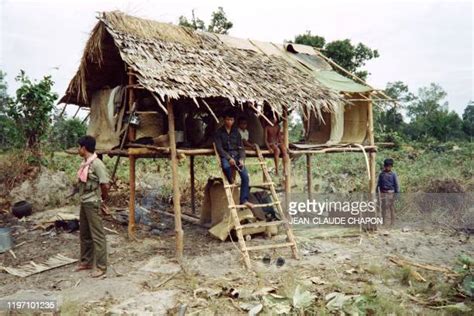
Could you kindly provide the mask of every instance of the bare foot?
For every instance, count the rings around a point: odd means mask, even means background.
[[[75,272],[78,272],[84,270],[88,270],[92,269],[92,265],[86,264],[79,264],[77,268],[76,267]]]
[[[105,276],[106,272],[105,270],[97,269],[97,270],[89,275],[93,278],[98,278],[104,276]]]

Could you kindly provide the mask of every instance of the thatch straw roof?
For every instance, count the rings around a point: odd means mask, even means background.
[[[124,61],[137,74],[138,84],[164,98],[210,98],[219,97],[228,99],[233,104],[244,102],[267,103],[279,113],[283,107],[310,107],[314,112],[331,111],[334,103],[342,101],[338,93],[322,86],[310,73],[303,71],[285,58],[230,46],[214,34],[196,31],[186,28],[130,16],[120,12],[115,11],[100,14],[98,23],[94,28],[85,49],[79,70],[72,80],[61,102],[88,106],[91,94],[106,85],[112,86],[121,82],[126,82]]]

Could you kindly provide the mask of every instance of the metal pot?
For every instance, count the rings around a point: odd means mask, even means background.
[[[1,229],[0,227],[0,253],[6,252],[6,251],[10,250],[13,246],[13,242],[11,236],[11,229],[6,227],[2,227]]]
[[[12,214],[18,218],[21,218],[26,216],[30,216],[32,213],[32,206],[29,202],[25,201],[20,201],[16,203],[15,203],[12,208]]]

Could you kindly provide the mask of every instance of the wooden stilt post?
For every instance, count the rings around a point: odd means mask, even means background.
[[[184,247],[183,234],[181,219],[180,193],[179,189],[178,174],[178,165],[176,144],[175,133],[175,127],[173,106],[171,100],[167,97],[168,124],[169,129],[168,133],[169,137],[171,158],[172,171],[173,193],[173,201],[175,220],[176,246],[176,255],[177,259],[181,262],[183,257],[183,251]]]
[[[375,159],[376,157],[376,153],[372,150],[369,154],[369,167],[370,171],[369,190],[370,193],[375,193],[376,187],[376,173],[375,175],[376,163]],[[368,103],[368,125],[367,136],[369,143],[370,147],[375,145],[374,137],[374,133],[373,110],[372,101],[371,99],[367,101]],[[370,95],[369,93],[369,97],[371,97]]]
[[[307,181],[308,199],[311,200],[312,198],[312,177],[311,154],[306,154],[306,160],[307,166],[306,170],[307,174]]]
[[[196,213],[195,204],[195,179],[194,160],[195,156],[190,156],[190,171],[191,189],[191,203],[192,213],[194,214]]]
[[[288,208],[291,191],[291,167],[289,157],[289,155],[283,158],[286,159],[286,167],[284,171],[285,183],[285,197],[286,211]],[[288,127],[289,121],[289,117],[287,108],[285,108],[283,112],[283,118],[284,116],[283,125],[283,139],[284,145],[288,152],[289,152],[289,132]]]
[[[135,189],[136,179],[135,172],[136,160],[135,156],[131,155],[129,157],[129,178],[130,184],[129,182],[130,189],[129,212],[129,214],[128,235],[130,239],[134,239],[135,237]]]

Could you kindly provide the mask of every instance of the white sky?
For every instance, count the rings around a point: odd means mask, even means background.
[[[56,83],[54,89],[62,96],[70,80],[77,69],[82,52],[89,34],[96,22],[96,12],[117,9],[130,14],[176,24],[180,15],[190,16],[192,8],[200,18],[208,23],[211,12],[221,5],[234,25],[230,32],[233,36],[280,43],[308,30],[325,37],[327,41],[349,38],[355,43],[361,42],[372,48],[378,49],[381,57],[368,62],[366,67],[370,74],[368,82],[378,88],[384,88],[387,82],[401,80],[408,84],[412,92],[432,82],[439,83],[448,93],[449,108],[461,114],[469,100],[474,100],[473,67],[474,63],[473,44],[474,40],[473,25],[474,8],[473,1],[459,0],[448,1],[364,0],[301,1],[213,0],[202,1],[196,0],[30,0],[0,0],[0,68],[7,73],[10,93],[14,92],[16,85],[14,78],[23,68],[31,78],[39,78],[50,73]]]

